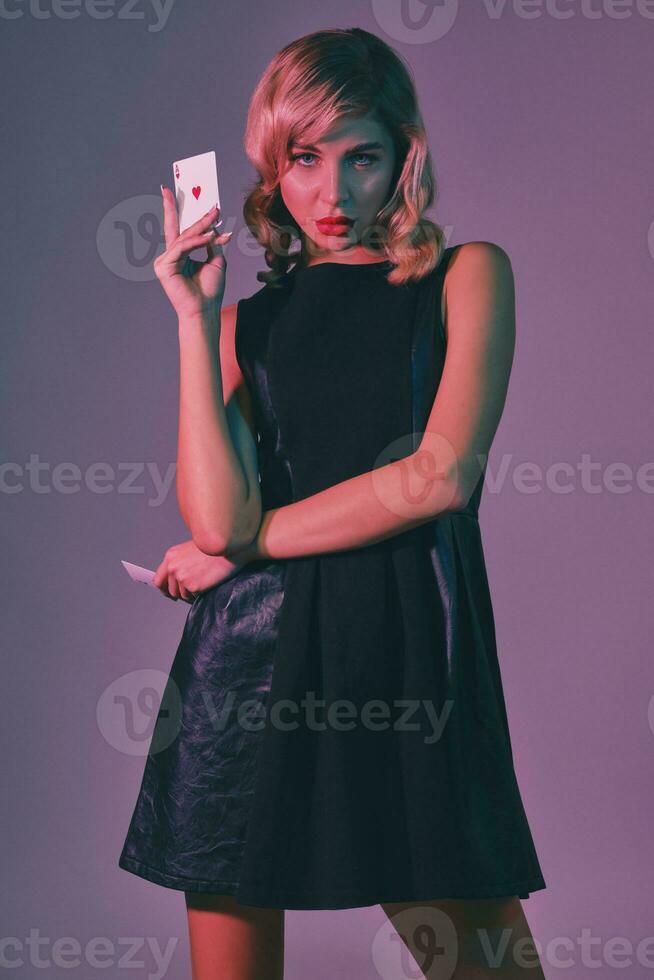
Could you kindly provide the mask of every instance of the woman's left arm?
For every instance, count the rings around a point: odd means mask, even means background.
[[[444,280],[443,298],[447,336],[447,350],[441,379],[424,434],[417,449],[401,459],[339,483],[302,500],[264,512],[257,535],[248,546],[226,555],[232,560],[281,559],[359,548],[389,538],[436,518],[439,514],[464,508],[478,482],[504,408],[515,345],[515,302],[513,273],[508,255],[496,244],[481,241],[462,244],[453,255]]]

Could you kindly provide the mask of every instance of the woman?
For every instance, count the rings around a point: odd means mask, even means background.
[[[168,550],[154,580],[167,596],[193,602],[171,672],[119,866],[149,880],[185,892],[195,980],[282,977],[284,909],[330,909],[382,904],[427,977],[544,976],[512,950],[531,936],[520,901],[545,886],[515,778],[477,513],[485,463],[504,405],[514,348],[514,300],[511,264],[501,247],[480,241],[443,249],[442,229],[422,217],[435,195],[429,148],[409,71],[394,51],[376,36],[356,28],[320,31],[290,43],[272,60],[251,97],[245,148],[259,175],[243,207],[246,221],[265,250],[264,287],[224,309],[227,235],[216,232],[217,208],[180,235],[172,191],[163,187],[166,250],[155,262],[158,277],[178,316],[181,384],[177,481],[179,506],[193,538]],[[425,957],[421,929],[435,911],[448,915],[458,938],[456,971],[440,956]],[[477,929],[510,929],[511,942],[500,968],[487,962]],[[190,261],[189,252],[207,245],[207,262]]]

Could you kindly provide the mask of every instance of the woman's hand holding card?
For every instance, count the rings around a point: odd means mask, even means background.
[[[166,248],[155,260],[153,267],[156,275],[180,319],[192,319],[218,315],[226,284],[226,260],[221,247],[229,242],[231,232],[219,234],[213,226],[219,217],[220,210],[217,205],[180,233],[176,203],[172,191],[162,185],[164,217],[164,232]],[[205,262],[189,258],[191,252],[206,245],[208,256]]]

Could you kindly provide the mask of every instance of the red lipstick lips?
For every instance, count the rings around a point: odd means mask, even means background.
[[[316,221],[316,225],[322,233],[330,235],[341,235],[346,234],[348,230],[354,223],[354,219],[341,215],[326,216]]]
[[[352,224],[354,219],[348,217],[344,215],[335,215],[325,216],[318,220],[319,223],[351,224]]]

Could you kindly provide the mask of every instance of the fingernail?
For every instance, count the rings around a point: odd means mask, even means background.
[[[230,239],[233,233],[231,230],[230,232],[224,233],[224,237],[228,240]]]
[[[161,192],[163,196],[164,189],[164,185],[162,184],[160,184]]]

